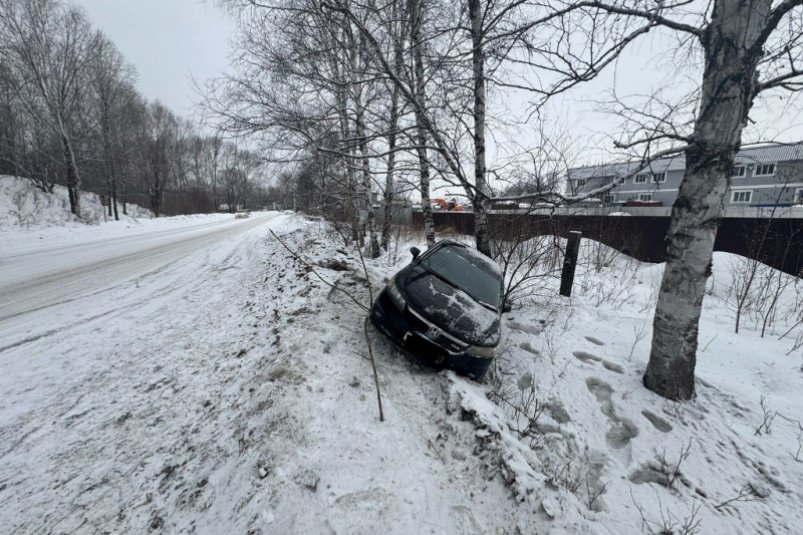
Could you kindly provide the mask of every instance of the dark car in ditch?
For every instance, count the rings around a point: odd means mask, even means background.
[[[448,368],[476,380],[481,380],[492,363],[501,337],[500,320],[503,309],[503,274],[497,264],[474,249],[457,241],[447,239],[439,242],[423,254],[416,248],[412,248],[413,261],[391,278],[372,306],[370,316],[374,325],[394,342],[424,363],[439,368]]]

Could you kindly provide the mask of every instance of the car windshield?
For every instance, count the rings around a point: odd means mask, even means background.
[[[432,254],[423,258],[421,264],[434,273],[468,294],[476,300],[498,309],[501,302],[501,275],[494,264],[463,246],[455,245],[444,245]]]

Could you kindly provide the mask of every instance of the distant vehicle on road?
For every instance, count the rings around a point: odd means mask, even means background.
[[[249,218],[250,216],[250,212],[246,211],[237,211],[235,214],[235,218],[238,219],[242,219]]]
[[[370,317],[374,325],[394,342],[426,364],[439,368],[448,368],[479,381],[483,378],[494,359],[501,337],[500,317],[504,307],[503,275],[499,266],[476,250],[456,241],[447,239],[439,242],[422,255],[416,247],[410,249],[414,259],[389,281],[372,306]]]

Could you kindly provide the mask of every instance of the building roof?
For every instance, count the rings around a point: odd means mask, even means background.
[[[788,161],[803,160],[803,142],[792,144],[782,144],[768,145],[744,149],[737,154],[736,163],[775,163],[783,161]]]
[[[743,149],[736,155],[735,163],[775,163],[785,161],[803,160],[803,141],[792,144],[776,144],[759,146]],[[609,176],[620,176],[629,174],[639,166],[640,162],[633,162],[595,165],[569,169],[569,179],[584,179]],[[685,167],[685,156],[681,154],[673,157],[655,160],[643,172],[657,173],[671,171],[682,171]]]

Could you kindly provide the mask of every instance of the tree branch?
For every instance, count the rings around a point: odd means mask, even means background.
[[[597,1],[588,1],[573,4],[575,8],[589,7],[610,13],[646,19],[656,24],[693,35],[701,39],[703,35],[703,30],[697,27],[675,21],[662,16],[657,13],[662,9],[661,2],[656,2],[658,9],[647,11],[622,7]],[[798,3],[801,0],[793,0]]]

